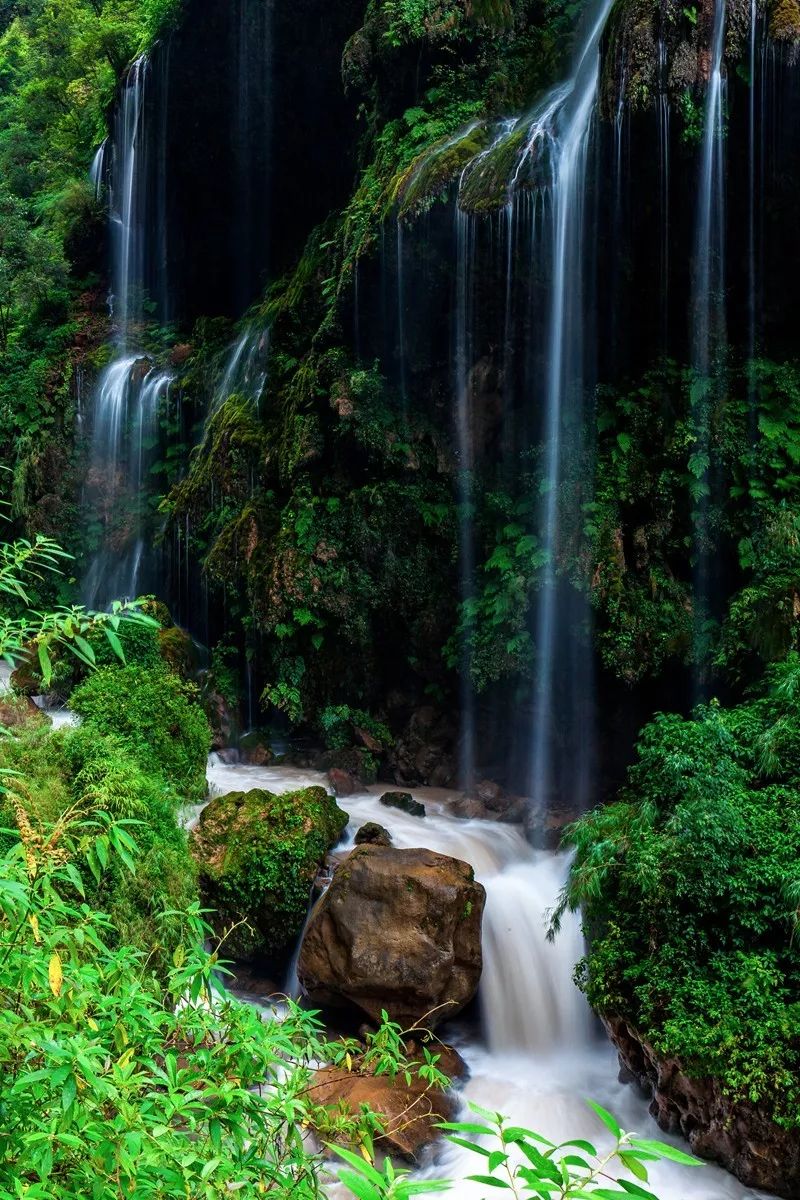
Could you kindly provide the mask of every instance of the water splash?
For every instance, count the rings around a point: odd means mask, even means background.
[[[210,419],[233,394],[249,399],[257,407],[267,380],[269,345],[269,329],[255,323],[246,327],[230,349],[219,381],[215,388],[209,412]]]

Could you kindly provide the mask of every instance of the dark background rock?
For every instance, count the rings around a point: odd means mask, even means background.
[[[426,816],[425,806],[420,802],[414,799],[410,793],[404,792],[385,792],[380,799],[380,803],[386,807],[397,809],[410,815],[422,818]]]

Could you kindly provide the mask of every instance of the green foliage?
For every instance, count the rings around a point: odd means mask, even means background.
[[[328,750],[343,750],[353,745],[358,735],[358,730],[362,730],[383,747],[390,747],[393,742],[392,736],[386,725],[374,718],[366,711],[352,708],[347,705],[326,706],[320,713],[318,719]]]
[[[87,735],[101,738],[111,735],[117,736],[144,772],[159,771],[171,781],[186,803],[200,801],[206,792],[205,770],[210,741],[210,731],[194,685],[184,682],[164,665],[152,668],[137,666],[99,670],[72,692],[71,703],[74,711],[83,718]]]
[[[123,1193],[160,1198],[219,1195],[234,1189],[244,1194],[313,1200],[329,1172],[322,1157],[305,1146],[300,1131],[309,1126],[338,1141],[369,1148],[379,1124],[371,1114],[329,1112],[314,1101],[314,1065],[322,1059],[358,1071],[361,1048],[348,1038],[335,1045],[325,1044],[316,1017],[290,1006],[283,1020],[263,1021],[259,1012],[226,996],[215,979],[221,969],[217,956],[201,949],[208,931],[196,905],[173,915],[183,929],[164,980],[157,979],[147,955],[121,943],[113,919],[85,903],[87,861],[134,870],[136,848],[124,824],[71,821],[58,826],[40,843],[21,810],[19,817],[20,840],[0,861],[0,1098],[5,1118],[0,1140],[3,1161],[13,1168],[16,1184],[32,1196],[113,1198]],[[390,1067],[395,1072],[415,1067],[400,1050]],[[3,1198],[17,1194],[4,1183],[0,1187]]]
[[[283,1016],[264,1019],[258,1009],[236,1002],[221,989],[219,953],[202,949],[209,932],[196,904],[172,915],[183,928],[163,981],[154,974],[147,956],[121,943],[112,918],[86,904],[86,865],[99,874],[116,863],[135,871],[137,847],[123,823],[67,820],[38,837],[21,806],[17,813],[19,840],[0,860],[0,1096],[5,1119],[0,1139],[3,1160],[14,1172],[14,1187],[0,1186],[4,1200],[24,1193],[59,1200],[78,1195],[110,1200],[122,1194],[171,1200],[239,1192],[247,1197],[267,1193],[282,1200],[316,1200],[333,1180],[334,1165],[302,1138],[303,1130],[314,1129],[344,1163],[339,1177],[359,1200],[403,1200],[448,1186],[436,1181],[414,1182],[387,1159],[376,1167],[374,1144],[383,1127],[373,1112],[320,1104],[315,1098],[315,1070],[321,1060],[342,1072],[410,1079],[415,1073],[430,1090],[446,1083],[429,1048],[417,1062],[407,1057],[400,1028],[386,1021],[361,1044],[348,1037],[326,1042],[316,1016],[289,1003]],[[613,1152],[600,1156],[588,1142],[574,1142],[558,1147],[477,1107],[475,1121],[445,1125],[452,1139],[478,1154],[492,1184],[519,1196],[543,1190],[560,1197],[617,1195],[596,1185],[614,1158],[646,1182],[648,1164],[662,1158],[693,1165],[695,1161],[673,1148],[624,1133],[609,1113],[591,1106],[616,1141]],[[487,1135],[498,1148],[485,1147]]]
[[[530,607],[540,572],[546,564],[546,555],[532,532],[535,498],[530,494],[515,502],[510,496],[499,492],[485,494],[483,521],[493,529],[494,545],[490,543],[486,559],[480,566],[476,593],[462,602],[458,629],[445,648],[448,661],[455,669],[466,654],[469,671],[479,691],[504,677],[529,675],[533,665],[534,650],[530,630]]]
[[[506,1192],[517,1200],[526,1196],[551,1197],[555,1200],[623,1200],[630,1196],[656,1200],[654,1194],[639,1185],[649,1181],[649,1170],[655,1162],[665,1160],[692,1167],[702,1166],[701,1161],[663,1142],[640,1138],[622,1130],[614,1116],[590,1100],[589,1105],[615,1142],[609,1151],[601,1152],[592,1143],[582,1139],[556,1144],[529,1129],[512,1125],[503,1117],[471,1102],[469,1107],[474,1116],[468,1121],[446,1122],[441,1125],[452,1142],[479,1157],[482,1173],[467,1177],[470,1181]],[[407,1172],[397,1172],[390,1160],[385,1161],[382,1172],[351,1152],[338,1151],[350,1167],[339,1175],[358,1200],[404,1200],[423,1191],[439,1191],[449,1185],[432,1181],[421,1184],[410,1183]],[[609,1174],[615,1167],[641,1182],[637,1183]]]
[[[591,1003],[602,1012],[627,1018],[661,1054],[678,1058],[691,1076],[717,1076],[729,1097],[758,1103],[764,1113],[792,1127],[800,1126],[799,1058],[800,1014],[796,1001],[800,979],[800,953],[792,934],[795,885],[800,848],[798,702],[800,695],[800,658],[794,653],[769,673],[765,695],[736,707],[700,706],[691,719],[662,714],[643,730],[627,785],[616,802],[585,817],[567,835],[577,854],[562,906],[582,907],[592,946],[581,977]]]
[[[369,711],[383,691],[382,672],[444,675],[438,657],[453,606],[448,582],[454,551],[454,512],[450,484],[440,467],[444,450],[425,413],[404,414],[391,388],[375,367],[358,366],[336,345],[303,353],[304,319],[321,317],[318,290],[332,249],[323,247],[317,234],[295,276],[273,287],[268,302],[274,358],[261,415],[232,396],[213,416],[188,473],[163,504],[178,531],[191,527],[194,552],[203,563],[212,588],[225,590],[231,623],[238,620],[246,645],[262,634],[263,704],[277,707],[295,723],[319,724],[319,714],[329,706],[347,705]],[[395,646],[396,664],[389,664],[375,649]]]
[[[80,329],[89,347],[101,340],[100,322],[91,312],[97,280],[91,273],[101,270],[105,217],[86,177],[93,151],[107,133],[107,116],[125,67],[175,21],[183,0],[37,0],[15,6],[0,24],[0,420],[2,461],[15,465],[14,487],[15,515],[40,528],[43,521],[27,511],[43,491],[63,494],[57,532],[68,542],[75,516],[76,481],[72,434],[75,360],[68,354]]]
[[[597,641],[605,665],[630,683],[659,672],[668,660],[690,663],[700,648],[694,635],[692,560],[702,531],[704,553],[711,559],[738,559],[740,577],[733,577],[727,613],[719,629],[712,628],[707,662],[740,686],[758,678],[766,666],[797,646],[798,540],[794,511],[800,491],[800,386],[796,364],[757,360],[726,370],[724,383],[713,396],[705,383],[670,361],[662,362],[627,393],[602,388],[598,398],[595,496],[585,507],[586,530],[593,547],[592,597],[597,616]],[[729,480],[726,490],[710,482]]]

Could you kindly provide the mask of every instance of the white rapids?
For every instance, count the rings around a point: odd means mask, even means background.
[[[545,939],[547,910],[553,906],[569,865],[567,856],[531,849],[517,827],[489,821],[457,819],[448,810],[456,794],[437,789],[413,789],[413,795],[427,806],[424,819],[379,804],[384,787],[378,785],[365,792],[338,800],[350,817],[341,847],[350,846],[359,827],[370,820],[387,827],[397,848],[424,847],[468,861],[488,891],[483,929],[484,967],[479,996],[482,1016],[481,1036],[456,1025],[447,1031],[468,1065],[470,1076],[460,1095],[465,1103],[472,1100],[556,1141],[577,1137],[592,1139],[599,1147],[607,1144],[604,1131],[585,1103],[588,1097],[612,1110],[625,1128],[668,1141],[648,1115],[646,1104],[634,1089],[618,1083],[616,1054],[599,1030],[571,976],[583,950],[578,921],[569,919],[553,945]],[[695,1171],[664,1162],[651,1172],[652,1187],[661,1200],[754,1200],[759,1195],[711,1164]],[[279,792],[326,783],[323,774],[295,768],[227,765],[212,755],[208,775],[212,795],[258,788]],[[457,1147],[444,1143],[438,1148],[435,1163],[419,1171],[420,1178],[447,1178],[457,1183],[449,1194],[461,1200],[483,1200],[486,1186],[470,1183],[466,1177],[480,1169],[480,1159]],[[345,1200],[350,1194],[338,1186],[328,1192],[336,1200]]]

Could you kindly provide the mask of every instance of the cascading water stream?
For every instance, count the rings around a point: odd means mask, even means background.
[[[588,352],[585,301],[587,288],[586,195],[589,182],[589,149],[596,108],[600,63],[600,42],[613,0],[599,0],[590,10],[569,78],[547,92],[529,117],[501,124],[496,140],[463,171],[459,188],[459,206],[468,204],[470,192],[490,167],[495,147],[524,133],[523,144],[508,182],[508,204],[513,208],[519,188],[531,188],[543,197],[542,206],[532,203],[529,236],[536,267],[547,266],[544,362],[545,384],[539,395],[540,439],[543,445],[542,496],[537,530],[544,563],[535,614],[535,658],[534,712],[529,789],[535,811],[545,812],[557,793],[580,806],[585,803],[592,749],[590,733],[582,727],[581,709],[591,687],[586,656],[566,685],[557,678],[557,658],[569,658],[575,624],[588,617],[588,604],[565,600],[558,575],[561,494],[566,462],[581,451],[573,436],[565,440],[565,430],[577,428],[583,413]],[[560,727],[570,748],[568,769],[554,770],[553,749],[556,726]]]
[[[234,394],[250,401],[257,406],[266,383],[269,348],[269,330],[255,323],[247,326],[228,352],[224,367],[218,383],[215,388],[209,412],[209,419],[218,411],[222,404]]]
[[[725,286],[725,86],[723,71],[726,19],[726,0],[716,0],[711,37],[711,50],[700,161],[699,186],[692,285],[692,323],[691,338],[692,390],[696,443],[690,467],[698,482],[694,516],[694,620],[695,684],[697,699],[703,696],[703,665],[706,653],[706,631],[710,600],[710,544],[708,523],[711,480],[710,467],[710,411],[721,382],[726,331]]]
[[[588,36],[579,54],[570,85],[561,103],[536,134],[535,141],[546,138],[552,150],[552,259],[550,289],[550,322],[544,428],[544,505],[541,522],[541,537],[546,560],[536,619],[536,717],[533,737],[531,791],[534,807],[543,812],[552,798],[554,787],[552,756],[555,657],[563,638],[559,625],[560,607],[556,571],[559,531],[559,491],[563,476],[563,429],[567,409],[582,411],[586,347],[584,341],[584,216],[589,142],[596,103],[600,63],[599,44],[611,6],[611,0],[603,0],[592,15]],[[585,752],[586,741],[574,727],[571,744],[580,758]],[[579,763],[572,785],[584,786],[588,775],[588,763]]]
[[[458,482],[460,597],[464,605],[472,598],[474,587],[475,553],[472,513],[472,475],[474,463],[470,415],[470,371],[472,352],[470,335],[473,285],[471,266],[473,259],[474,219],[456,206],[456,249],[457,253],[454,364],[456,445],[458,459]],[[461,733],[459,753],[459,782],[468,789],[474,781],[475,763],[475,693],[472,684],[472,663],[468,646],[464,644],[461,651],[460,677],[461,701]]]
[[[631,1088],[617,1082],[616,1055],[593,1027],[588,1008],[571,977],[583,948],[577,918],[568,918],[553,945],[546,938],[547,910],[553,906],[566,876],[568,857],[531,849],[516,826],[480,820],[459,820],[449,814],[453,793],[424,788],[413,793],[427,806],[424,820],[380,805],[378,788],[340,800],[350,819],[340,851],[353,847],[356,831],[369,820],[386,826],[397,848],[425,847],[470,863],[488,892],[483,927],[484,964],[479,996],[482,1020],[481,1037],[455,1023],[443,1032],[454,1040],[470,1071],[462,1097],[497,1111],[555,1141],[582,1136],[604,1146],[605,1136],[585,1104],[587,1096],[610,1108],[628,1129],[663,1138],[648,1117],[644,1100]],[[664,1163],[653,1171],[653,1186],[661,1200],[755,1200],[756,1194],[711,1165],[696,1173]],[[209,766],[209,789],[216,794],[260,788],[280,792],[326,783],[323,776],[299,769],[226,765],[213,756]],[[486,1188],[467,1179],[480,1170],[479,1160],[455,1146],[441,1144],[434,1164],[419,1171],[419,1178],[448,1178],[458,1183],[451,1193],[461,1200],[485,1200]],[[331,1200],[345,1200],[350,1194],[335,1187],[328,1190]]]
[[[148,57],[142,56],[133,63],[123,86],[117,110],[110,168],[105,165],[108,150],[105,142],[95,155],[91,176],[98,194],[105,181],[108,185],[112,242],[112,290],[109,302],[115,325],[115,356],[99,377],[95,393],[89,487],[93,510],[102,517],[103,539],[89,566],[82,588],[84,604],[92,608],[103,607],[116,597],[136,596],[141,588],[146,555],[145,518],[146,478],[157,434],[159,405],[167,399],[172,376],[153,367],[148,354],[134,349],[144,311],[147,210],[143,164],[145,156],[145,102],[151,68]]]

